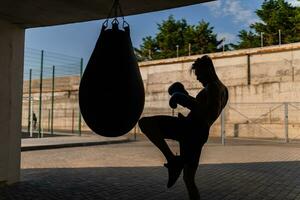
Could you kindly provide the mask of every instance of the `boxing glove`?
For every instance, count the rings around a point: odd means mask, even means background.
[[[171,96],[172,95],[176,92],[178,92],[182,93],[186,95],[188,95],[188,93],[185,89],[183,84],[179,82],[176,82],[174,83],[169,87],[168,92]]]
[[[188,96],[183,93],[179,92],[174,92],[169,101],[169,106],[174,109],[177,108],[177,104],[183,105],[184,106],[186,105],[188,100]]]

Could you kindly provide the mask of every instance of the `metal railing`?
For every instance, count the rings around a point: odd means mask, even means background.
[[[241,141],[254,144],[263,142],[292,143],[300,142],[300,102],[280,102],[276,103],[272,102],[273,103],[229,103],[215,122],[211,128],[210,133],[210,138],[220,138],[216,140],[225,145],[226,143]],[[142,116],[161,115],[167,115],[176,116],[179,112],[186,115],[189,111],[183,108],[176,109],[174,110],[166,108],[146,108]],[[133,132],[136,139],[136,135],[141,133],[138,126],[131,131]]]
[[[225,144],[225,140],[228,138],[239,138],[261,140],[265,140],[283,142],[287,143],[292,142],[299,142],[297,140],[300,136],[300,111],[300,102],[284,102],[276,103],[270,102],[268,103],[231,103],[223,110],[220,121],[221,127],[221,132],[222,144]]]
[[[23,99],[22,126],[23,132],[29,132],[31,137],[33,132],[37,133],[37,137],[42,137],[43,133],[53,134],[60,131],[81,134],[81,117],[79,109],[77,96],[80,79],[83,71],[83,59],[66,55],[40,50],[25,48],[24,69]],[[36,125],[36,127],[32,127],[33,121]],[[36,115],[36,119],[33,119],[32,115]]]

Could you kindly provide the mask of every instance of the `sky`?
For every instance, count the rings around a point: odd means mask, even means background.
[[[215,33],[217,33],[219,39],[225,37],[226,39],[226,43],[234,43],[238,41],[237,35],[240,30],[248,28],[250,24],[259,20],[254,12],[261,6],[263,0],[217,0],[217,1],[179,8],[125,17],[126,21],[130,24],[132,42],[135,47],[139,47],[144,37],[149,36],[154,36],[157,32],[157,24],[168,18],[168,16],[172,15],[178,20],[183,18],[187,20],[188,24],[196,24],[200,21],[203,20],[210,23],[214,28]],[[103,20],[97,20],[81,23],[77,23],[65,25],[27,29],[25,36],[25,47],[60,53],[77,57],[82,57],[84,60],[84,64],[86,64],[92,52],[97,39],[99,36],[100,30]],[[295,5],[299,6],[300,4],[297,0],[286,0]]]

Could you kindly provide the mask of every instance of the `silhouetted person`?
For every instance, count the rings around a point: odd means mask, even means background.
[[[33,112],[32,120],[33,122],[33,129],[36,130],[37,120],[36,114]]]
[[[207,141],[209,134],[209,130],[211,126],[218,117],[227,103],[228,97],[228,91],[224,84],[218,78],[213,65],[211,58],[207,56],[200,57],[192,64],[191,71],[196,75],[197,79],[204,87],[197,95],[195,98],[189,95],[182,84],[178,82],[175,83],[170,86],[168,91],[171,96],[169,103],[171,108],[176,108],[178,104],[189,109],[190,111],[186,117],[179,112],[178,117],[160,115],[158,116],[144,117],[139,121],[139,125],[143,133],[149,138],[151,142],[159,148],[166,158],[167,162],[164,166],[168,168],[169,178],[167,188],[173,186],[183,170],[183,178],[185,183],[191,200],[197,200],[201,198],[195,183],[195,175],[198,167],[201,151],[203,146]],[[178,141],[180,146],[180,156],[175,156],[167,144],[164,139],[172,139]]]

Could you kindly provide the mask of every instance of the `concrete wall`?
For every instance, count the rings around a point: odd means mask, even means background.
[[[283,104],[270,104],[269,102],[275,103],[290,102],[298,102],[300,98],[300,43],[293,44],[252,49],[210,54],[212,58],[218,75],[229,89],[229,105],[232,105],[226,109],[226,129],[227,135],[234,136],[234,126],[239,127],[239,137],[268,137],[285,138],[284,125],[284,108]],[[169,97],[167,93],[167,89],[169,85],[176,81],[182,81],[191,94],[195,95],[201,88],[201,85],[189,73],[189,69],[193,61],[202,55],[195,56],[144,62],[140,64],[145,86],[147,90],[146,99],[146,112],[151,113],[156,113],[159,111],[167,113],[171,113],[168,103]],[[300,123],[299,116],[290,104],[290,118],[289,137],[299,137],[298,128]],[[211,135],[220,136],[220,125],[218,119],[211,131]],[[261,115],[270,114],[271,119],[267,121]],[[186,110],[180,109],[178,111],[188,112]]]
[[[74,76],[72,77],[59,77],[55,78],[54,102],[53,121],[53,127],[55,131],[59,131],[78,132],[79,120],[79,115],[78,92],[79,84],[80,80],[79,76]],[[52,89],[52,79],[44,79],[43,82],[42,107],[42,125],[43,131],[48,132],[50,127],[49,120],[51,120],[51,111]],[[27,130],[28,123],[29,101],[26,97],[28,97],[29,85],[28,81],[25,81],[23,87],[24,94],[23,97],[22,124],[23,130]],[[39,80],[32,80],[32,98],[33,96],[32,109],[38,118],[39,115]],[[82,124],[83,130],[89,130],[83,122]]]
[[[1,69],[0,78],[0,144],[0,183],[12,183],[18,181],[20,169],[20,146],[21,118],[23,71],[24,34],[24,30],[17,27],[16,26],[0,20],[0,71]]]
[[[213,59],[217,73],[220,78],[230,89],[230,102],[265,102],[270,101],[274,102],[291,101],[297,101],[300,94],[293,92],[293,97],[284,93],[297,90],[300,77],[300,43],[293,43],[295,44],[270,47],[252,49],[236,51],[210,54]],[[141,70],[148,94],[152,94],[151,96],[147,95],[147,105],[152,106],[153,99],[158,99],[163,100],[163,107],[166,107],[165,103],[168,99],[165,93],[169,85],[175,81],[180,81],[186,84],[186,87],[192,92],[202,87],[195,81],[195,77],[191,76],[188,70],[192,63],[197,58],[202,56],[197,54],[197,56],[185,57],[155,61],[151,61],[140,63]],[[154,106],[158,106],[155,102]]]
[[[215,65],[216,71],[220,78],[227,86],[229,90],[229,106],[226,110],[226,129],[227,135],[234,135],[234,130],[239,129],[239,137],[284,137],[284,107],[282,102],[297,102],[300,98],[300,43],[293,44],[252,49],[210,54]],[[143,62],[139,64],[146,91],[146,101],[144,115],[165,114],[172,114],[172,110],[168,107],[169,96],[167,92],[169,85],[176,81],[181,81],[192,95],[196,95],[201,88],[201,86],[195,78],[189,71],[190,66],[196,58],[201,57],[201,55]],[[79,77],[67,77],[57,79],[55,106],[59,113],[54,114],[56,121],[54,126],[70,130],[72,122],[71,114],[71,110],[78,108],[77,100]],[[290,105],[290,120],[293,124],[290,127],[290,136],[296,137],[298,133],[298,128],[300,125],[300,116],[297,111]],[[220,131],[219,120],[217,120],[214,127],[212,128],[211,135],[220,136]],[[45,100],[43,104],[46,108],[50,108],[49,89],[47,94],[43,95]],[[33,93],[38,91],[38,80],[33,81]],[[187,113],[187,111],[181,108],[174,111]],[[28,91],[27,84],[25,81],[24,88],[24,92]],[[43,121],[47,124],[47,111],[45,115]],[[45,80],[45,84],[51,85],[50,80]],[[83,124],[83,130],[88,130],[88,128]],[[60,111],[68,109],[64,114]],[[26,115],[22,118],[26,120]],[[43,127],[48,127],[45,123]],[[254,119],[257,124],[252,122]],[[25,108],[24,112],[29,109]]]

